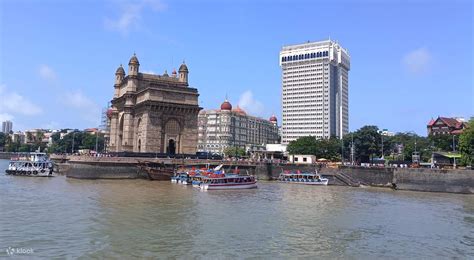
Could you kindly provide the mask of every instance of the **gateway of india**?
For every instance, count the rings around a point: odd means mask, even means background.
[[[181,154],[196,154],[198,134],[197,120],[200,109],[198,102],[198,90],[188,86],[188,68],[183,62],[177,73],[174,69],[170,77],[166,72],[162,75],[147,74],[138,72],[140,64],[135,54],[129,60],[128,74],[127,76],[121,64],[115,74],[114,94],[108,114],[110,125],[110,137],[108,150],[112,152],[139,152]]]

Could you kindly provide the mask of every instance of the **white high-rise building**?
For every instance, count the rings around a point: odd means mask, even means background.
[[[347,50],[342,48],[337,42],[328,40],[316,42],[311,42],[295,45],[284,46],[280,53],[280,65],[282,69],[282,84],[283,88],[282,95],[282,143],[286,144],[303,136],[314,136],[318,138],[328,138],[332,136],[341,137],[348,132],[348,72],[350,68],[350,57]]]

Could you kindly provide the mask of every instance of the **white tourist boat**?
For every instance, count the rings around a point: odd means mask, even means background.
[[[241,189],[248,189],[257,188],[257,184],[254,176],[250,176],[228,175],[224,175],[226,176],[211,178],[204,178],[199,186],[201,190],[220,190]]]
[[[6,170],[6,174],[9,175],[36,176],[43,176],[41,177],[49,176],[53,176],[53,164],[48,158],[46,153],[33,152],[31,153],[20,154],[14,157],[10,160],[8,168]]]
[[[314,185],[328,185],[329,180],[326,178],[322,178],[319,174],[315,173],[281,173],[279,177],[280,182],[297,184]]]

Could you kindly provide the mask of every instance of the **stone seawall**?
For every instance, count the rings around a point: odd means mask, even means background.
[[[431,192],[444,192],[453,193],[474,194],[474,171],[470,170],[448,170],[426,169],[411,169],[403,168],[394,170],[393,181],[396,185],[397,189],[404,190],[426,191]]]
[[[341,167],[337,170],[355,180],[359,181],[361,184],[373,186],[392,186],[393,180],[393,168],[374,168],[352,167]]]
[[[340,172],[364,184],[372,186],[383,186],[388,187],[392,186],[400,190],[455,193],[474,194],[474,171],[470,170],[448,170],[405,168],[375,168],[353,167],[340,167]]]
[[[341,167],[337,169],[329,168],[323,168],[319,170],[320,174],[324,177],[329,179],[329,185],[345,185],[358,186],[359,184],[371,186],[384,187],[395,187],[401,190],[474,194],[474,171],[470,170],[448,170],[426,169],[400,168],[375,168],[353,167]],[[138,160],[130,158],[82,158],[79,160],[70,160],[64,168],[66,172],[66,177],[88,179],[123,179],[146,178],[146,173],[140,171],[137,166]],[[262,164],[254,165],[248,164],[238,165],[240,173],[255,175],[258,180],[274,180],[278,178],[279,174],[285,171],[315,172],[316,166],[312,165],[291,165]],[[189,167],[194,167],[199,168],[204,167],[205,163],[191,160],[183,162]],[[227,172],[232,172],[236,166],[231,163],[223,167]],[[213,167],[223,162],[215,162],[210,165]],[[163,161],[163,163],[176,163],[169,161]],[[350,180],[349,184],[346,180]]]
[[[65,175],[70,178],[89,179],[129,179],[146,178],[146,175],[139,170],[136,164],[122,163],[92,163],[70,162],[70,166]]]

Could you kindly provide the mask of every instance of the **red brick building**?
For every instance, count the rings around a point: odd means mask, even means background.
[[[457,135],[461,134],[464,128],[466,128],[466,124],[465,122],[461,120],[456,118],[439,117],[436,119],[431,119],[427,126],[428,135],[437,135],[442,134]]]

